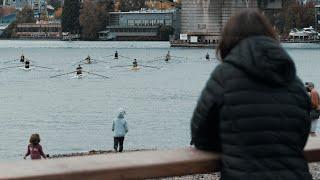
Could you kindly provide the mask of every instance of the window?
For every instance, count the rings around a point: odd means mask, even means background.
[[[166,19],[165,22],[166,27],[167,26],[171,26],[172,24],[172,20],[170,19]]]
[[[198,29],[206,29],[206,24],[198,24]]]
[[[134,20],[134,25],[137,26],[141,25],[142,21],[143,20]]]
[[[128,26],[134,26],[134,20],[128,20]]]

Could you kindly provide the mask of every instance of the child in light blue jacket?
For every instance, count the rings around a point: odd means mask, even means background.
[[[117,151],[122,152],[123,150],[123,146],[124,138],[126,134],[128,131],[128,126],[126,120],[124,119],[124,115],[127,113],[121,108],[120,107],[119,112],[117,119],[113,121],[112,130],[114,133],[114,148],[117,153]],[[119,145],[119,149],[118,151],[118,147]]]

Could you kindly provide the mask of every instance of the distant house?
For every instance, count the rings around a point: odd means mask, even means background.
[[[3,0],[3,6],[7,6],[16,8],[21,10],[23,7],[28,6],[32,8],[34,12],[36,18],[37,17],[39,16],[42,11],[43,13],[43,11],[47,13],[47,1],[45,0]]]
[[[11,14],[9,15],[8,15],[0,17],[0,35],[2,35],[3,31],[9,26],[11,22],[15,21],[16,17],[16,14]]]
[[[43,22],[39,23],[21,23],[17,24],[16,33],[15,31],[14,37],[20,39],[61,39],[61,32],[62,32],[60,23],[46,23]]]
[[[262,0],[258,1],[258,4],[259,8],[265,11],[281,10],[283,6],[282,3],[283,3],[282,0]]]
[[[106,28],[106,32],[109,32],[110,36],[118,40],[159,40],[159,30],[161,26],[170,26],[174,28],[177,34],[179,34],[180,22],[179,15],[177,10],[173,9],[174,10],[145,10],[125,12],[111,12],[109,20],[110,20],[109,24]]]
[[[16,13],[12,13],[14,14],[10,14],[5,16],[0,17],[0,24],[9,24],[14,21],[16,20]]]

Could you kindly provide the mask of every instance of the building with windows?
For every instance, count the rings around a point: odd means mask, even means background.
[[[15,31],[14,37],[20,39],[61,39],[62,28],[60,23],[19,23],[21,24],[17,24],[16,33]]]
[[[179,11],[174,9],[175,10],[146,10],[127,12],[110,12],[109,24],[106,28],[106,31],[109,32],[110,36],[118,40],[159,40],[159,30],[161,26],[170,26],[174,28],[176,34],[179,34],[180,25]]]
[[[224,25],[233,14],[244,9],[249,8],[257,8],[257,0],[225,0],[221,1],[217,0],[183,0],[181,3],[182,8],[181,17],[181,40],[186,42],[197,43],[215,43],[219,40],[222,29]]]
[[[34,11],[35,16],[37,17],[39,16],[41,12],[46,12],[47,10],[47,4],[46,0],[3,0],[3,6],[8,6],[13,7],[17,9],[21,9],[26,6],[27,6],[31,7]]]
[[[12,14],[11,14],[4,16],[0,17],[0,36],[1,36],[5,29],[9,26],[11,22],[15,21],[16,17],[16,14],[14,13]]]

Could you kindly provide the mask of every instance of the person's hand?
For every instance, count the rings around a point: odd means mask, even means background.
[[[26,156],[25,156],[22,158],[26,160]]]

